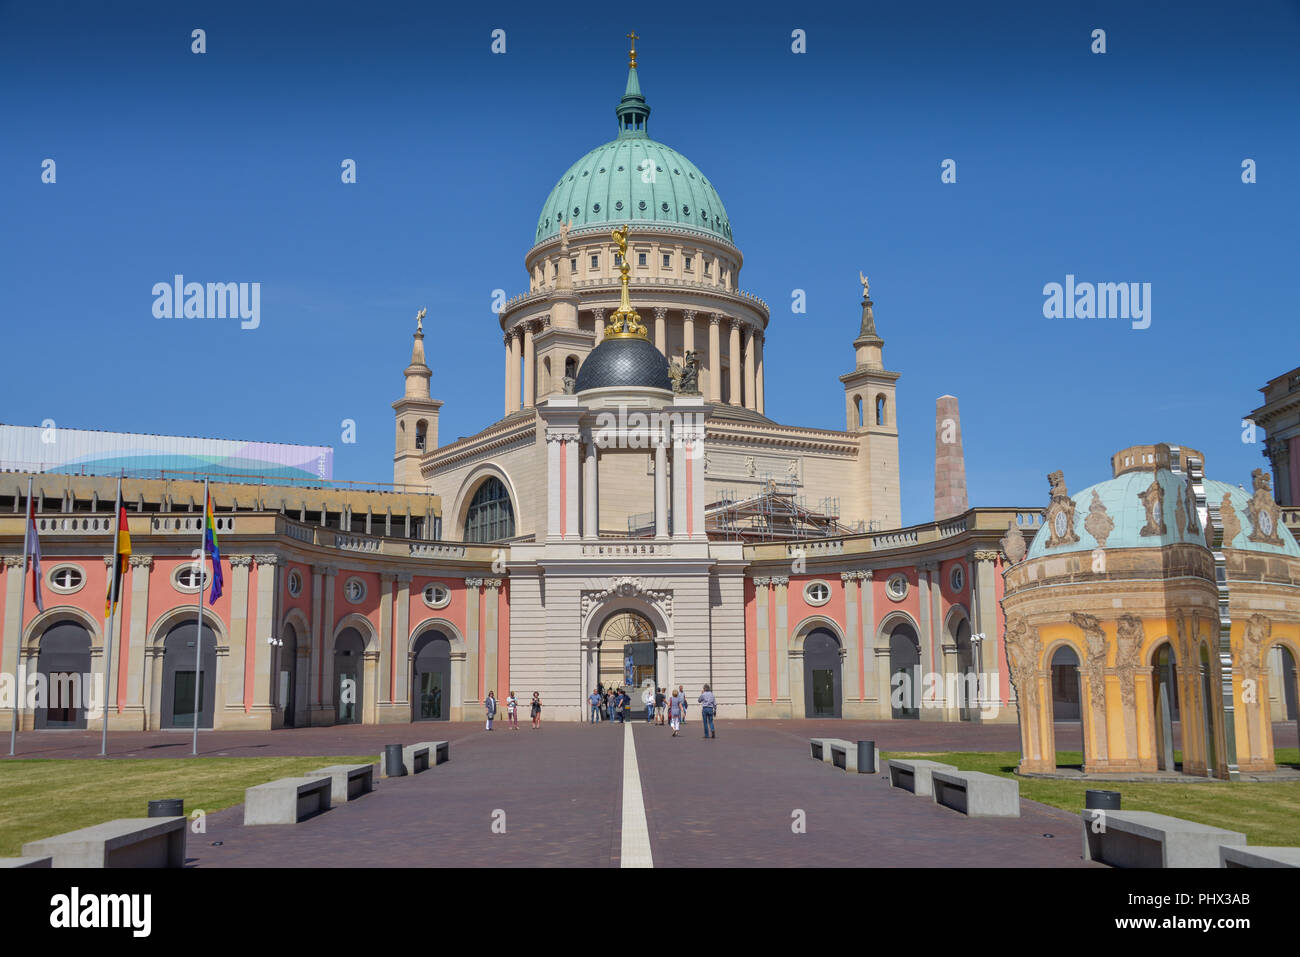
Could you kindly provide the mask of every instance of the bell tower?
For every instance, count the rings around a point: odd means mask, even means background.
[[[902,525],[898,436],[895,401],[898,373],[883,368],[883,339],[877,334],[867,278],[860,273],[863,294],[860,331],[853,343],[856,361],[855,370],[839,377],[845,388],[846,410],[846,430],[859,436],[862,499],[864,516],[879,529],[895,528]]]
[[[438,417],[442,402],[431,398],[430,391],[431,370],[425,362],[422,323],[427,311],[422,308],[417,315],[417,329],[414,336],[410,362],[404,371],[405,388],[403,397],[391,405],[395,411],[396,425],[393,484],[417,486],[424,485],[420,473],[420,462],[427,452],[438,447]]]

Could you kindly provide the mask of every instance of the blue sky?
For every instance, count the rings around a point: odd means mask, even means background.
[[[7,308],[0,422],[335,445],[337,478],[390,479],[393,401],[400,396],[415,310],[428,307],[427,344],[444,441],[475,432],[501,415],[502,351],[491,290],[526,291],[523,260],[549,187],[578,156],[615,135],[613,108],[626,80],[625,32],[636,29],[651,135],[688,155],[719,189],[745,260],[740,282],[773,308],[766,351],[767,413],[783,423],[843,428],[842,386],[859,320],[859,268],[870,276],[887,367],[898,371],[904,522],[931,518],[935,398],[947,392],[960,397],[971,504],[1045,504],[1047,472],[1062,467],[1072,490],[1106,478],[1110,453],[1132,443],[1168,441],[1202,448],[1213,477],[1246,485],[1263,447],[1243,443],[1241,423],[1266,381],[1300,364],[1294,302],[1300,165],[1300,9],[1294,1],[1236,3],[944,3],[721,7],[562,5],[335,3],[0,3],[0,248]],[[261,282],[261,325],[153,317],[151,287],[179,272],[196,281]],[[1121,320],[1044,319],[1042,286],[1070,275],[1093,282],[1151,282],[1152,325],[1140,331]],[[358,184],[340,184],[342,159],[357,160]],[[190,31],[207,30],[207,54],[190,53]],[[807,291],[807,315],[791,314],[792,289]],[[506,29],[507,54],[490,53],[492,29]],[[1090,53],[1092,29],[1106,30],[1107,53]],[[1258,183],[1241,183],[1242,159],[1256,160]],[[793,29],[807,31],[807,54],[790,52]],[[940,183],[940,163],[956,160],[957,183]],[[356,444],[340,442],[342,419],[356,420]],[[57,183],[41,183],[43,159],[57,161]]]

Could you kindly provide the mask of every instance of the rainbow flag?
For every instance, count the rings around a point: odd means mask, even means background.
[[[212,579],[209,594],[209,605],[213,605],[222,593],[223,580],[216,528],[210,495],[206,495],[205,508],[205,528],[204,541],[205,551],[211,555],[212,565]]]

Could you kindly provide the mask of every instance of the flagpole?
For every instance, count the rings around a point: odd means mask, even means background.
[[[109,695],[112,682],[112,648],[116,609],[120,596],[117,592],[120,555],[119,550],[119,542],[121,533],[122,495],[122,478],[119,474],[114,515],[114,534],[112,540],[112,548],[113,560],[110,572],[109,589],[109,610],[105,644],[106,659],[103,704],[104,711],[101,738],[101,756],[107,756],[107,732],[109,720]]]
[[[204,501],[200,521],[199,580],[197,604],[196,659],[192,747],[192,754],[197,756],[197,735],[200,718],[201,661],[201,645],[203,621],[202,606],[206,576],[206,524],[209,505],[209,479],[205,475],[204,484]]]
[[[24,532],[22,586],[20,594],[17,639],[18,645],[15,656],[15,661],[13,714],[11,727],[10,756],[14,756],[16,752],[16,732],[20,714],[19,701],[24,689],[20,686],[26,682],[20,682],[22,655],[22,643],[30,543],[29,538],[34,512],[32,505],[33,477],[29,475],[29,480]]]

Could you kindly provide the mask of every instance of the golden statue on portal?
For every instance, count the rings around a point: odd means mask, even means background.
[[[618,249],[619,265],[621,276],[621,295],[619,308],[612,314],[605,327],[605,338],[636,338],[649,339],[647,329],[630,303],[629,290],[629,268],[627,250],[628,227],[625,223],[621,228],[613,230],[611,235]]]

